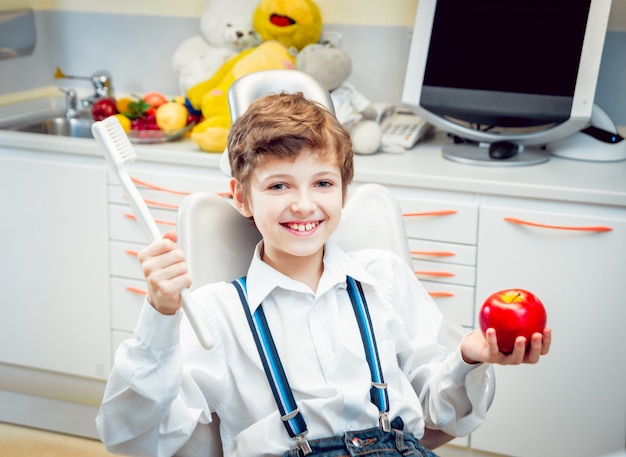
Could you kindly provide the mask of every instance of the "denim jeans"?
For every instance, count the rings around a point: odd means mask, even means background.
[[[413,457],[438,457],[435,453],[423,447],[412,433],[403,431],[403,422],[399,417],[391,422],[392,430],[386,433],[379,427],[363,430],[346,432],[344,436],[339,436],[309,441],[312,451],[309,457],[397,457],[402,456]],[[282,457],[303,457],[299,446],[295,446],[285,453]]]

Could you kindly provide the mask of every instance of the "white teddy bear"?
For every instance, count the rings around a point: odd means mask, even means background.
[[[181,43],[175,51],[172,57],[172,66],[178,73],[179,86],[182,94],[186,94],[188,89],[203,81],[210,79],[219,68],[230,58],[247,48],[257,45],[262,41],[252,26],[253,14],[260,0],[205,0],[205,10],[200,20],[200,27],[201,35],[192,36]]]

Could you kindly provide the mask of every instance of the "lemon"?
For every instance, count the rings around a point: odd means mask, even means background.
[[[158,107],[155,113],[156,121],[157,126],[162,130],[166,131],[177,130],[181,129],[186,126],[189,112],[186,107],[176,102],[167,102]]]
[[[121,125],[124,131],[124,132],[128,133],[131,129],[131,120],[126,116],[122,114],[115,114],[114,116],[117,118]]]

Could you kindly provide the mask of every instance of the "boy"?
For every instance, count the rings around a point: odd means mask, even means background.
[[[499,353],[495,332],[490,328],[485,339],[480,332],[472,332],[453,350],[440,312],[404,262],[387,251],[373,250],[345,253],[327,240],[338,226],[353,170],[353,155],[349,135],[326,109],[298,94],[276,94],[257,100],[231,128],[228,143],[233,201],[242,215],[251,219],[262,235],[246,277],[247,289],[241,296],[231,283],[208,284],[194,292],[198,310],[210,328],[216,345],[211,351],[203,350],[186,324],[181,332],[180,290],[191,283],[175,234],[169,233],[139,254],[149,291],[133,338],[120,346],[97,420],[99,432],[109,450],[137,455],[166,456],[189,453],[206,432],[206,425],[218,416],[224,456],[285,455],[339,455],[371,452],[374,446],[384,455],[398,455],[410,448],[419,455],[433,455],[417,442],[427,425],[457,436],[469,433],[482,423],[489,399],[486,390],[488,363],[512,364],[534,363],[549,350],[551,333],[534,334],[527,353],[524,339],[519,337],[512,355]],[[258,348],[272,347],[254,339],[254,321],[262,310],[278,354],[265,368]],[[286,380],[271,388],[265,371],[280,365],[281,360]],[[358,314],[351,279],[356,280],[364,292],[366,313]],[[291,392],[297,409],[276,406]],[[371,316],[372,336],[360,325],[368,312]]]

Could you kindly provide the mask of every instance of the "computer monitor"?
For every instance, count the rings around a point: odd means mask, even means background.
[[[419,0],[408,59],[401,101],[432,124],[455,136],[456,142],[444,150],[444,156],[457,161],[490,165],[539,163],[548,159],[549,153],[541,146],[573,134],[587,126],[591,116],[610,8],[612,0]],[[508,146],[516,157],[505,161],[494,159],[494,147]]]

